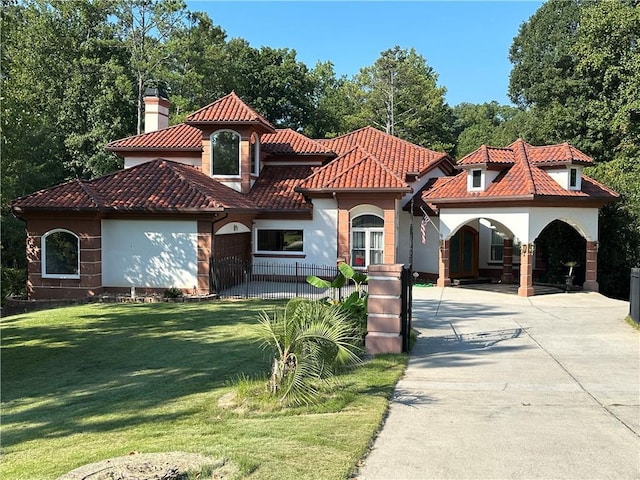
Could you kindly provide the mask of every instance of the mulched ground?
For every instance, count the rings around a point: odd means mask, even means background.
[[[133,452],[128,455],[109,459],[83,466],[68,473],[58,478],[58,480],[185,480],[188,472],[197,473],[207,466],[212,471],[211,476],[201,477],[209,479],[222,480],[230,478],[236,471],[234,467],[225,461],[208,457],[202,455],[182,452],[150,453],[144,454]]]

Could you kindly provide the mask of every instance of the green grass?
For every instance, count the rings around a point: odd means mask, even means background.
[[[339,376],[340,388],[316,406],[282,410],[265,401],[248,402],[248,408],[222,408],[217,401],[231,391],[246,399],[269,371],[270,360],[253,339],[257,314],[263,309],[269,310],[275,303],[253,301],[196,304],[93,304],[32,313],[2,319],[1,379],[2,407],[0,479],[51,479],[82,465],[133,452],[187,451],[227,459],[238,466],[243,479],[337,479],[347,477],[366,450],[383,417],[394,386],[406,363],[406,356],[380,356],[350,373]]]

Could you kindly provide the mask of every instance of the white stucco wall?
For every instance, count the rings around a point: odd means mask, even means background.
[[[131,287],[167,288],[172,287],[191,289],[197,284],[197,222],[191,221],[102,220],[102,264],[103,286],[108,287]]]
[[[598,208],[539,207],[448,208],[444,207],[440,210],[441,230],[441,238],[448,239],[463,225],[473,220],[480,218],[488,219],[494,224],[500,224],[510,231],[524,243],[530,243],[534,241],[548,224],[555,220],[561,220],[571,225],[585,238],[589,241],[598,241]]]
[[[437,230],[440,222],[437,217],[431,217],[431,222],[426,225],[427,240],[426,244],[422,244],[420,227],[421,217],[417,216],[413,218],[413,245],[414,249],[413,260],[413,267],[414,271],[436,274],[438,273],[439,237]],[[400,213],[400,224],[398,240],[398,263],[408,264],[410,260],[410,229],[411,215],[404,211]]]
[[[313,199],[314,208],[312,220],[255,219],[254,223],[253,236],[254,253],[256,253],[257,243],[257,229],[268,229],[303,230],[303,252],[292,252],[291,258],[287,258],[287,254],[282,252],[273,257],[260,256],[255,259],[256,262],[269,262],[271,257],[274,263],[293,263],[297,262],[324,265],[335,265],[337,257],[337,205],[334,199]],[[300,254],[304,254],[304,258],[298,258]]]

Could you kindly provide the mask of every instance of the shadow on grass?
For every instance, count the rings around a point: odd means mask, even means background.
[[[87,431],[105,431],[163,420],[176,420],[191,413],[192,406],[171,407],[171,402],[186,396],[209,391],[224,386],[229,379],[242,373],[251,375],[268,370],[268,360],[252,338],[252,326],[259,311],[270,308],[274,303],[247,301],[204,304],[98,305],[75,307],[22,315],[2,323],[1,371],[3,412],[3,446],[7,447],[36,438],[64,436]]]

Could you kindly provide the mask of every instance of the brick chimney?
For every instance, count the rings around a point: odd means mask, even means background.
[[[160,88],[147,88],[144,95],[145,113],[144,131],[147,133],[166,128],[169,126],[168,116],[169,114],[169,106],[170,104],[166,94]]]

